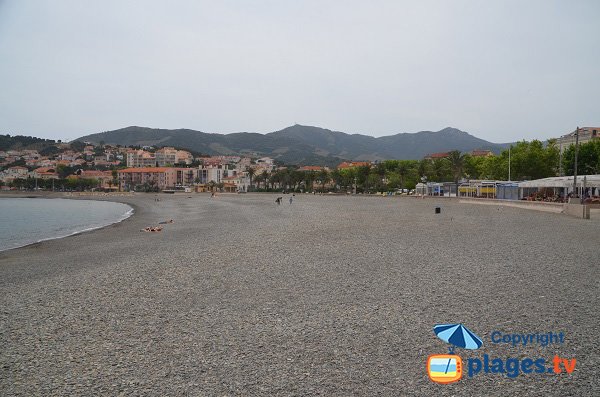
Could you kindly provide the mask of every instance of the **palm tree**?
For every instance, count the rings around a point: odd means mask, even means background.
[[[249,166],[246,168],[246,172],[248,173],[250,184],[250,190],[252,190],[253,184],[252,186],[253,178],[254,174],[255,176],[255,169]]]
[[[276,173],[272,173],[269,177],[269,182],[271,190],[275,189],[274,188],[275,184],[279,182],[279,177]]]
[[[406,162],[402,161],[400,161],[397,168],[397,171],[400,177],[400,189],[403,190],[404,180],[409,171],[409,167],[407,166]]]
[[[211,192],[214,192],[215,186],[216,188],[216,184],[212,179],[208,184],[207,183],[208,187]]]
[[[321,188],[322,192],[324,192],[326,183],[329,182],[330,176],[328,171],[324,168],[320,171],[319,170],[318,179],[319,179],[321,184]]]
[[[331,171],[330,176],[334,183],[334,189],[337,191],[340,186],[341,188],[341,186],[343,182],[343,178],[339,170],[337,169],[335,169]]]
[[[279,179],[279,187],[283,189],[284,191],[288,190],[289,185],[290,181],[290,175],[288,169],[285,168],[278,171],[277,172]]]
[[[458,180],[462,177],[465,164],[465,158],[466,154],[461,154],[461,152],[457,150],[454,150],[450,152],[449,151],[447,159],[450,163],[450,164],[456,187],[456,193],[458,197]]]
[[[263,180],[262,174],[257,174],[259,175],[256,175],[254,179],[257,184],[257,189],[260,189],[260,184]]]

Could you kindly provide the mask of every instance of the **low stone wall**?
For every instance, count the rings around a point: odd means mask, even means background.
[[[132,196],[136,193],[132,192],[67,192],[63,195],[69,197],[87,197],[94,196],[98,197],[125,196]]]
[[[476,198],[462,198],[458,201],[461,203],[488,205],[494,205],[519,208],[529,209],[548,212],[561,213],[581,219],[590,219],[590,207],[589,205],[562,203],[539,202],[535,201],[513,200],[482,199]]]
[[[487,205],[495,205],[518,208],[530,209],[540,211],[559,213],[563,213],[563,204],[559,203],[543,202],[519,200],[504,200],[492,199],[470,198],[460,198],[459,203],[465,203]]]
[[[563,212],[568,215],[576,217],[582,219],[590,219],[590,206],[586,205],[578,204],[569,204],[564,204]]]

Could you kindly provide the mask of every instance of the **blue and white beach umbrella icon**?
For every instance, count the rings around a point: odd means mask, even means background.
[[[434,331],[437,336],[444,341],[457,347],[474,350],[480,348],[483,343],[481,339],[466,327],[461,324],[439,324],[434,327]],[[449,351],[453,352],[453,347],[449,347]]]

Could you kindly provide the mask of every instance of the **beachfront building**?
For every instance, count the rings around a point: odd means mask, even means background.
[[[579,144],[583,144],[596,139],[600,139],[600,127],[579,127]],[[558,138],[556,143],[559,148],[561,153],[568,149],[570,146],[575,144],[577,140],[577,129],[571,132]]]
[[[519,198],[524,200],[541,201],[566,201],[566,197],[573,194],[573,190],[574,176],[564,176],[562,177],[552,177],[535,180],[519,182]],[[578,197],[582,197],[584,201],[587,199],[600,200],[600,175],[582,175],[577,177],[576,194]]]
[[[568,196],[573,194],[573,176],[567,176],[563,177],[552,177],[528,181],[517,182],[505,181],[474,180],[463,182],[458,186],[459,197],[481,198],[485,198],[509,200],[522,200],[556,202],[564,202]],[[577,183],[576,194],[584,199],[600,201],[600,175],[583,175],[577,177]]]
[[[232,179],[236,177],[226,177],[223,179],[222,186],[222,191],[228,193],[234,193],[239,191],[237,186],[235,182]]]
[[[225,171],[228,169],[223,165],[211,166],[207,166],[201,165],[197,170],[197,174],[198,182],[202,184],[206,184],[210,182],[221,183],[223,178],[227,176]]]
[[[176,168],[176,187],[181,187],[185,186],[186,187],[193,185],[198,179],[198,170],[194,168]]]
[[[236,172],[233,170],[229,170],[222,166],[210,167],[201,166],[197,168],[159,167],[133,167],[118,171],[119,186],[121,190],[129,191],[141,187],[162,190],[175,189],[194,186],[205,186],[211,184],[215,185],[223,183],[234,186],[228,186],[229,190],[236,191],[247,191],[249,183],[246,173]],[[204,192],[204,188],[195,190]]]
[[[237,173],[236,175],[223,178],[223,182],[227,188],[227,185],[233,185],[234,189],[229,190],[244,192],[248,191],[249,187],[249,178],[246,172],[242,173]]]
[[[423,196],[444,196],[444,184],[435,182],[428,182],[426,183],[418,183],[415,188],[415,194]]]
[[[76,173],[67,177],[69,179],[95,179],[98,183],[97,187],[107,190],[118,190],[118,181],[115,180],[111,171],[85,170],[78,170]]]
[[[189,164],[193,163],[193,157],[190,152],[183,150],[178,150],[172,147],[164,147],[157,150],[153,153],[145,150],[131,150],[127,151],[127,167],[160,167],[171,166],[182,163]]]
[[[519,194],[520,194],[519,184],[516,182],[500,182],[496,184],[496,198],[503,200],[519,200],[520,198]]]
[[[174,189],[177,184],[178,168],[166,167],[132,167],[118,171],[119,186],[120,190],[128,191],[133,190],[137,187],[142,186],[147,186],[161,190],[170,189]]]
[[[505,181],[485,180],[472,180],[460,183],[458,189],[458,196],[461,197],[484,198],[496,198],[496,189],[497,185],[502,183]]]

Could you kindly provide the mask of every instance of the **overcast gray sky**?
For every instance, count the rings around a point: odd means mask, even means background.
[[[82,135],[134,125],[164,128],[191,128],[207,132],[274,131],[296,123],[377,136],[454,127],[491,141],[501,142],[558,136],[579,126],[600,125],[600,1],[326,1],[223,1],[158,1],[0,0],[0,133],[21,134],[69,140]]]

